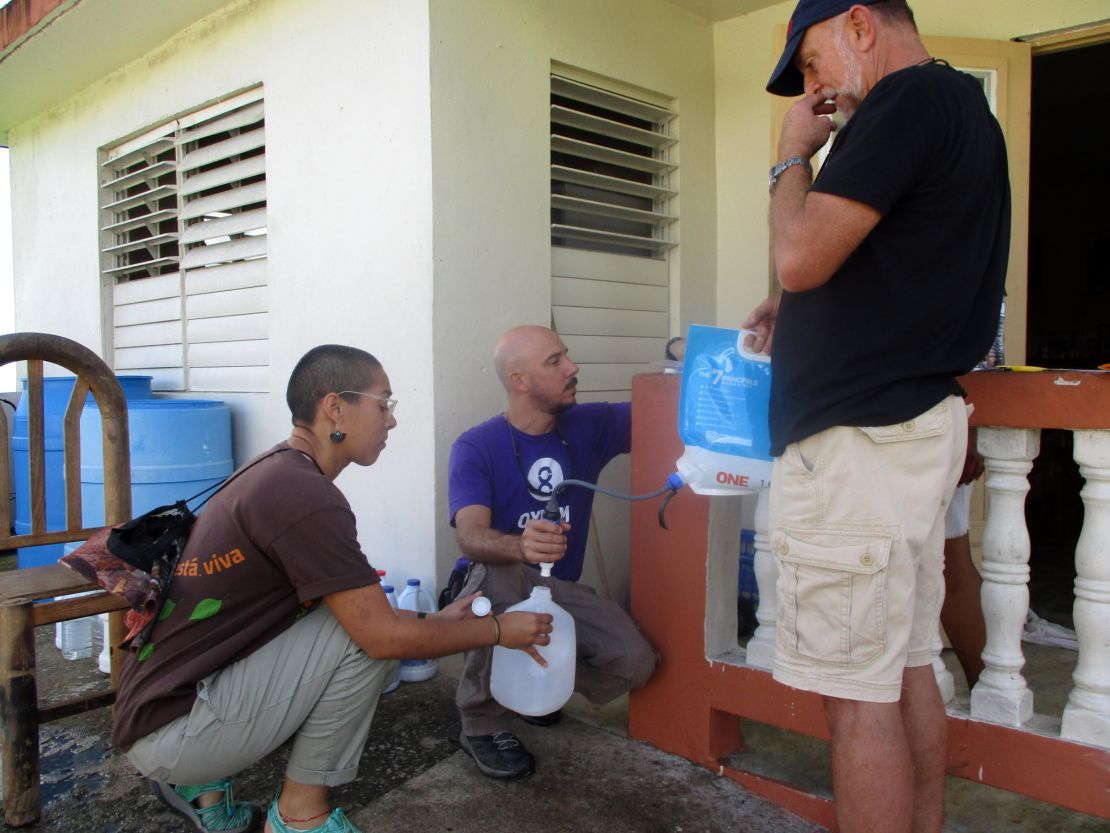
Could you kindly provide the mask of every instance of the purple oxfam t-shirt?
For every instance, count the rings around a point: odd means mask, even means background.
[[[556,430],[543,435],[529,435],[513,429],[502,414],[464,432],[452,446],[449,465],[449,520],[454,527],[457,511],[471,504],[490,507],[492,528],[503,532],[520,534],[529,519],[541,517],[552,490],[566,478],[595,483],[602,469],[614,456],[631,451],[631,403],[589,403],[574,406],[559,416]],[[566,555],[553,568],[554,576],[575,582],[581,575],[594,492],[580,487],[569,487],[558,496],[564,522],[571,524]],[[537,496],[530,494],[523,481],[526,476]],[[514,453],[514,441],[520,459]]]

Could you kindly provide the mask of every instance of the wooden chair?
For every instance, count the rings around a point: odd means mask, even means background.
[[[97,529],[82,526],[80,479],[80,417],[90,390],[100,410],[103,435],[104,519],[109,526],[129,520],[131,512],[129,447],[127,408],[123,392],[111,369],[88,348],[61,336],[36,333],[19,333],[0,336],[0,366],[15,361],[27,362],[27,388],[31,523],[31,533],[11,536],[9,481],[11,466],[10,449],[5,441],[0,452],[0,549],[85,540]],[[98,589],[69,568],[58,564],[0,573],[0,715],[2,719],[3,791],[5,821],[11,826],[29,825],[40,817],[39,724],[114,703],[119,659],[113,646],[111,690],[40,708],[36,682],[35,627],[110,611],[110,642],[117,645],[123,638],[122,599],[104,592],[64,600],[56,597]],[[45,444],[43,393],[43,362],[61,365],[78,377],[63,419],[66,530],[46,531]],[[6,439],[6,416],[0,408],[0,435]]]

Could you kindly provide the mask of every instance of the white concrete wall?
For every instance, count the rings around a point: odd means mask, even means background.
[[[717,309],[720,326],[736,327],[768,291],[769,257],[767,171],[773,162],[772,97],[763,90],[779,54],[774,37],[775,26],[786,24],[796,3],[789,1],[715,25],[718,206],[718,266]],[[1049,3],[1038,0],[910,0],[920,31],[926,35],[1004,40],[1110,18],[1110,3],[1105,0],[1061,0]]]
[[[434,190],[437,521],[441,524],[438,546],[441,576],[458,553],[447,522],[446,469],[450,444],[462,430],[504,409],[504,394],[491,369],[491,351],[500,332],[519,323],[550,324],[549,77],[553,61],[673,98],[679,112],[679,248],[671,255],[672,331],[715,319],[715,199],[712,28],[706,21],[660,0],[468,0],[431,0],[431,59]],[[601,497],[597,502],[609,579],[615,599],[627,600],[628,509]],[[613,476],[627,487],[627,463],[614,465]]]
[[[202,20],[159,48],[11,132],[12,177],[15,211],[17,328],[63,333],[102,353],[103,342],[98,254],[97,148],[254,83],[264,84],[267,139],[270,317],[270,394],[223,397],[233,405],[237,458],[241,460],[287,436],[290,423],[283,396],[289,371],[305,350],[321,342],[350,343],[370,350],[384,362],[399,401],[399,425],[379,463],[370,472],[351,467],[338,481],[358,515],[360,539],[372,562],[400,583],[409,575],[432,581],[434,564],[431,312],[431,176],[427,4],[408,0],[342,0],[322,5],[289,0],[245,0]]]
[[[0,148],[0,333],[13,332],[15,319],[13,278],[12,271],[12,249],[10,179],[7,148]],[[16,365],[10,364],[0,367],[0,392],[16,390]]]

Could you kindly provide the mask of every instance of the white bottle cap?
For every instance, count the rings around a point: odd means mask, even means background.
[[[553,567],[553,562],[541,562],[540,565],[541,577],[547,578],[551,576],[551,572]]]
[[[490,600],[482,595],[472,600],[471,609],[476,617],[483,617],[487,615],[491,612],[492,606]]]

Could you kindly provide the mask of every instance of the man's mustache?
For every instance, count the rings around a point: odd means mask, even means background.
[[[577,387],[578,380],[577,377],[573,377],[567,384],[564,388],[564,391],[567,391],[573,388]]]

